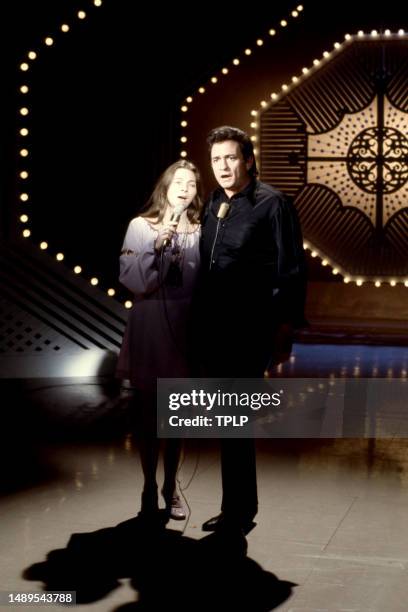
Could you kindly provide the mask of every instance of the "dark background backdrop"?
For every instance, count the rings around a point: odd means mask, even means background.
[[[261,36],[296,7],[296,2],[278,1],[265,5],[207,2],[201,4],[182,2],[160,6],[152,2],[143,4],[126,0],[104,0],[103,7],[95,8],[92,3],[61,0],[16,1],[1,6],[2,84],[2,234],[9,239],[23,228],[17,221],[22,211],[29,214],[33,242],[47,240],[53,253],[63,251],[68,267],[80,263],[90,276],[102,277],[104,286],[117,286],[117,258],[127,224],[148,196],[160,172],[178,157],[180,149],[180,106],[185,98],[235,56]],[[407,25],[406,7],[374,6],[371,2],[315,3],[305,2],[299,37],[294,43],[293,52],[301,59],[310,36],[321,38],[323,51],[326,41],[333,41],[337,32],[390,28],[394,31]],[[28,191],[31,201],[25,206],[18,203],[17,171],[27,165],[17,154],[23,139],[17,137],[18,126],[26,124],[17,113],[24,100],[30,108],[30,136],[24,140],[30,150]],[[17,68],[30,49],[39,54],[28,73],[24,74]],[[41,43],[46,35],[56,36],[54,47],[46,48]],[[29,96],[18,94],[18,88],[23,81],[31,86]],[[71,31],[63,35],[57,30],[64,21],[71,25]],[[85,10],[90,18],[80,21],[74,17],[79,9]],[[311,274],[328,274],[311,263]]]

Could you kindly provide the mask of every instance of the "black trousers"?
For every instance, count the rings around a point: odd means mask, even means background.
[[[271,326],[265,324],[266,316],[259,312],[247,317],[228,305],[228,307],[208,311],[203,328],[204,332],[199,344],[204,375],[210,378],[253,378],[262,379],[271,349],[269,339]],[[233,520],[250,520],[256,515],[258,506],[256,466],[256,453],[255,440],[251,438],[224,438],[220,440],[221,446],[222,502],[221,511]],[[218,313],[229,313],[222,317]]]
[[[256,468],[256,459],[255,440],[251,438],[226,438],[221,440],[221,461],[222,487],[223,493],[221,510],[231,520],[239,521],[251,519],[256,515],[258,506]]]

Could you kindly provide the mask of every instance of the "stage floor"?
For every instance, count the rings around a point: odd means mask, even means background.
[[[139,530],[132,521],[139,511],[142,477],[135,437],[130,431],[125,398],[117,402],[107,386],[102,389],[93,381],[61,381],[3,381],[3,459],[3,491],[0,501],[0,591],[40,592],[46,578],[49,590],[77,588],[82,603],[77,608],[101,612],[157,609],[157,602],[165,602],[168,610],[202,610],[209,601],[214,610],[233,609],[255,612],[273,609],[288,612],[406,612],[408,597],[408,528],[408,439],[397,437],[318,439],[257,439],[259,507],[255,528],[247,535],[247,553],[235,542],[215,542],[200,530],[202,522],[219,512],[221,491],[217,440],[186,440],[184,460],[179,473],[180,485],[191,512],[187,522],[169,521],[164,536]],[[281,368],[278,376],[369,376],[403,378],[407,375],[408,349],[403,347],[336,346],[295,345],[293,360]],[[69,540],[76,550],[70,565],[67,547]],[[39,606],[37,610],[61,609],[58,605]],[[97,535],[71,538],[73,534],[87,534],[98,531]],[[27,609],[16,605],[9,609]]]

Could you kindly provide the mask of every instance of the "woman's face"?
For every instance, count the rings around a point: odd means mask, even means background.
[[[197,189],[196,178],[194,172],[185,168],[178,168],[175,173],[167,191],[167,200],[171,207],[180,206],[180,205],[186,208],[190,205],[197,193]]]

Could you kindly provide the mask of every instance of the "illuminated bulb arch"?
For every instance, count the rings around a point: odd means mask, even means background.
[[[309,251],[312,258],[320,259],[320,263],[324,267],[328,266],[332,268],[332,275],[339,275],[343,277],[343,282],[347,283],[354,283],[359,287],[365,284],[371,283],[377,288],[384,284],[388,284],[393,287],[397,286],[398,284],[402,284],[406,287],[408,287],[408,279],[404,281],[388,277],[377,277],[375,280],[371,279],[365,279],[359,276],[353,276],[348,273],[332,259],[329,259],[308,241],[304,241],[303,246],[305,251]]]
[[[346,32],[343,43],[335,42],[331,52],[326,50],[322,53],[322,57],[314,59],[311,67],[302,67],[300,75],[294,75],[291,79],[291,83],[281,85],[281,93],[274,92],[270,94],[270,101],[266,103],[263,99],[259,104],[260,108],[251,110],[251,117],[258,116],[259,112],[265,110],[277,101],[282,99],[296,87],[308,79],[335,57],[344,48],[356,40],[389,40],[390,37],[399,38],[402,36],[408,36],[403,29],[398,30],[398,33],[394,34],[388,29],[382,35],[376,30],[372,30],[369,34],[360,30],[354,36]],[[363,279],[359,276],[354,276],[347,273],[337,264],[322,254],[308,242],[304,242],[304,246],[305,250],[310,250],[312,258],[319,258],[322,266],[330,266],[334,275],[342,275],[344,284],[354,283],[359,287],[366,283],[371,283],[377,288],[384,284],[394,287],[401,283],[408,288],[408,279],[404,280],[400,279],[398,280],[388,277],[382,277],[375,279]],[[252,140],[260,140],[259,125],[251,121],[250,126],[256,131],[251,137]],[[254,148],[255,156],[257,158],[257,152]]]
[[[58,43],[58,38],[59,34],[63,35],[71,31],[73,26],[65,22],[60,25],[55,33],[47,35],[40,43],[40,47],[44,49],[51,48]],[[30,50],[19,66],[19,70],[26,76],[29,72],[32,62],[38,59],[38,52]],[[31,237],[31,231],[26,225],[29,220],[28,214],[19,214],[19,219],[25,226],[22,232],[23,239]],[[28,201],[30,196],[25,187],[21,186],[19,198],[19,205]],[[18,92],[25,97],[29,93],[30,88],[26,81],[19,84]],[[23,104],[19,109],[19,115],[25,119],[30,115],[30,109],[28,104]],[[76,20],[82,21],[88,18],[88,12],[82,9],[77,11],[73,21]],[[25,181],[29,176],[29,172],[26,167],[19,170],[18,177],[18,181]],[[18,138],[25,138],[29,133],[29,129],[24,125],[18,127]],[[23,147],[18,150],[18,156],[23,159],[29,158],[30,152],[28,148]],[[37,246],[42,251],[49,249],[49,243],[43,239]],[[88,280],[93,287],[99,285],[99,278],[93,277]],[[55,254],[55,259],[61,263],[65,257],[61,251]],[[103,4],[103,0],[92,0],[91,4],[95,7],[101,7]],[[80,265],[76,265],[73,269],[73,272],[78,275],[84,271]],[[116,294],[116,290],[110,287],[106,294],[112,297]],[[126,308],[130,308],[133,304],[128,300],[125,304]],[[188,123],[183,121],[181,127],[186,127]],[[186,100],[191,104],[192,98],[190,97]]]
[[[299,18],[304,9],[303,4],[298,4],[289,14],[285,19],[281,19],[278,25],[274,28],[269,29],[268,33],[271,38],[277,35],[280,29],[284,29],[288,27],[291,21]],[[254,42],[254,49],[248,47],[244,49],[240,57],[235,57],[231,62],[231,67],[234,68],[240,65],[241,61],[243,61],[254,54],[256,50],[262,48],[268,41],[258,37]],[[224,66],[217,75],[215,75],[209,79],[208,84],[209,85],[213,86],[217,84],[230,73],[230,69]],[[192,97],[188,96],[180,109],[183,114],[187,113],[189,109],[189,105],[192,101]],[[202,85],[196,91],[202,95],[206,93],[206,86]],[[184,150],[180,152],[180,157],[186,157],[188,152]],[[187,127],[187,122],[181,121],[180,125],[184,128]],[[180,137],[186,137],[186,133],[182,133]]]

